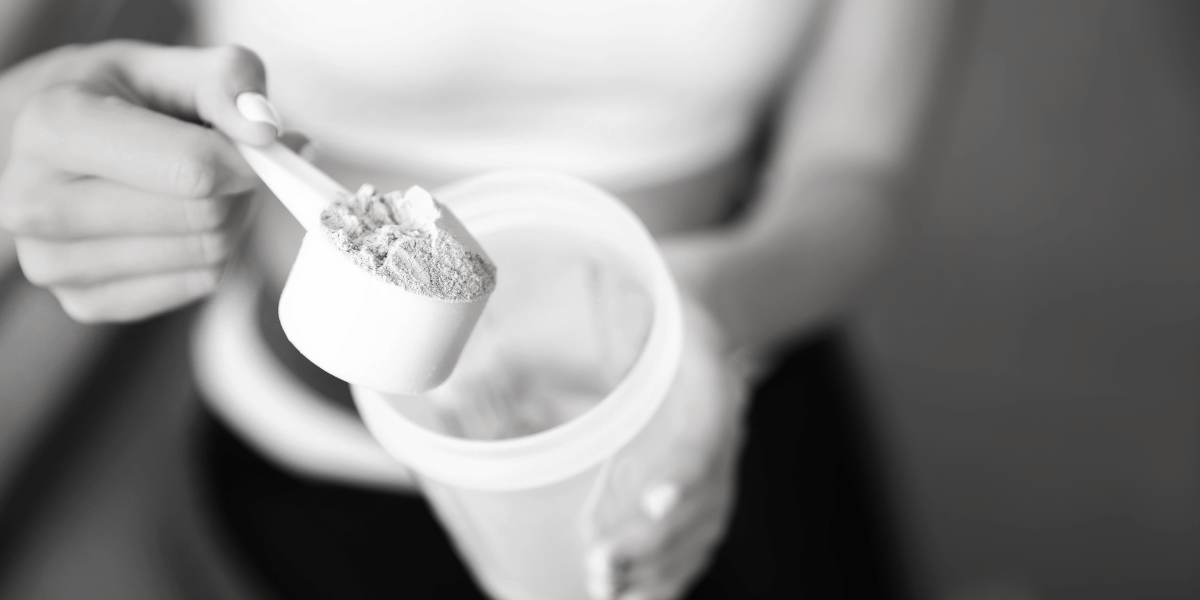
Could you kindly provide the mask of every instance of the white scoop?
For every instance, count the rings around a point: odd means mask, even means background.
[[[414,394],[437,387],[449,376],[487,300],[487,296],[468,302],[446,301],[423,296],[379,280],[356,265],[327,239],[320,226],[320,213],[333,201],[349,191],[278,141],[263,147],[234,144],[250,166],[307,231],[278,304],[282,328],[293,345],[311,361],[333,375],[352,384],[392,394]],[[280,120],[273,106],[259,93],[243,93],[236,99],[239,110],[249,120],[269,123],[282,130]],[[485,251],[451,212],[442,205],[436,227],[454,236],[466,249],[487,258]]]

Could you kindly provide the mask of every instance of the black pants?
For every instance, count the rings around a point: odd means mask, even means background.
[[[695,599],[810,598],[902,598],[902,574],[891,529],[874,441],[838,335],[828,332],[795,347],[776,372],[757,388],[748,418],[748,436],[740,467],[739,494],[732,524],[711,565],[686,597]],[[285,599],[483,598],[423,499],[303,482],[268,465],[214,420],[210,419],[199,429],[201,451],[195,454],[205,500],[233,550],[263,584]]]

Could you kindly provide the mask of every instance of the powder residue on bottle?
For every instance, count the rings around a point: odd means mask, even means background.
[[[427,297],[454,302],[469,302],[488,295],[495,286],[496,267],[483,256],[467,249],[453,235],[436,226],[442,209],[427,191],[415,185],[404,193],[396,191],[380,195],[370,184],[364,184],[356,193],[336,200],[321,213],[322,230],[333,244],[357,265],[383,281]]]
[[[605,246],[568,234],[526,236],[523,232],[491,233],[487,252],[505,267],[505,280],[491,296],[448,381],[421,396],[422,409],[432,411],[431,425],[445,435],[472,440],[503,440],[533,435],[573,421],[600,404],[628,375],[646,345],[654,314],[653,301],[635,268]]]

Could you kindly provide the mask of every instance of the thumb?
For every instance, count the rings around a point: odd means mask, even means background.
[[[271,123],[247,119],[236,107],[236,97],[245,91],[265,94],[266,84],[265,66],[254,52],[239,46],[226,46],[206,48],[166,47],[143,43],[122,41],[111,44],[113,61],[140,100],[150,108],[182,118],[207,123],[231,138],[252,145],[264,145],[275,139],[279,132]]]
[[[288,131],[281,134],[278,139],[279,142],[290,149],[311,162],[314,149],[314,143],[306,136],[298,132]]]

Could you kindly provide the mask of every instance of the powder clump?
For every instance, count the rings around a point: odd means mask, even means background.
[[[321,214],[321,227],[328,239],[357,265],[382,280],[423,296],[451,302],[469,302],[488,295],[495,286],[496,267],[483,256],[467,249],[452,235],[436,226],[441,208],[428,192],[416,185],[403,193],[396,191],[381,195],[370,184],[363,184],[355,194],[336,199]]]

